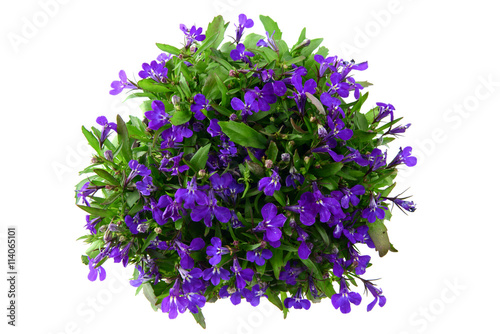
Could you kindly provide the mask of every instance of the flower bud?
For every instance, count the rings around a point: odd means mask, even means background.
[[[305,156],[304,159],[304,163],[307,164],[310,162],[311,158],[309,156]]]
[[[179,103],[180,103],[181,100],[179,96],[175,95],[174,94],[171,98],[171,100],[172,104],[177,105]]]
[[[229,72],[229,76],[234,77],[238,77],[239,75],[237,71],[231,69]]]
[[[127,241],[127,237],[126,237],[122,235],[122,236],[119,237],[119,242],[123,242]]]
[[[204,123],[198,122],[194,122],[192,125],[192,129],[194,132],[198,132],[202,131],[204,127],[203,124]]]
[[[318,135],[320,138],[324,138],[328,133],[324,126],[320,124],[318,124]]]
[[[227,290],[228,293],[230,294],[234,294],[236,292],[236,288],[231,286],[229,286]]]
[[[206,176],[206,172],[205,169],[201,169],[198,171],[198,175],[201,179],[202,178]]]
[[[194,45],[193,44],[190,48],[191,53],[195,53],[196,52],[198,48]]]
[[[234,113],[230,115],[229,120],[233,121],[237,120],[237,115]]]
[[[141,233],[145,233],[148,229],[148,224],[144,223],[137,225],[137,231]]]
[[[100,232],[105,232],[107,230],[108,226],[106,225],[102,225],[99,229]]]
[[[315,116],[311,116],[310,118],[310,122],[313,123],[315,123],[317,120]]]
[[[107,243],[111,241],[112,239],[112,232],[109,230],[107,230],[104,235],[103,239],[105,243]]]
[[[270,122],[274,122],[275,120],[275,119],[272,115],[269,119]]]
[[[99,162],[99,158],[95,156],[94,155],[91,159],[91,163],[94,164]]]
[[[281,154],[281,160],[287,163],[288,162],[290,161],[290,154],[288,153],[285,153]]]
[[[112,231],[118,231],[118,225],[111,223],[108,225],[109,230]]]
[[[154,230],[155,233],[157,234],[161,234],[162,233],[162,229],[160,227],[156,227]]]
[[[267,168],[269,169],[273,167],[273,161],[269,159],[266,159],[264,163],[266,169]]]
[[[104,156],[107,160],[112,161],[113,161],[113,152],[111,150],[107,150],[104,152]]]

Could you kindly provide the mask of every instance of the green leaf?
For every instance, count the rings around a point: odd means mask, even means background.
[[[268,296],[268,300],[282,311],[284,306],[282,302],[278,296],[273,290],[269,289],[267,289],[266,294]]]
[[[169,45],[160,43],[156,43],[156,45],[159,49],[168,53],[175,54],[173,55],[178,55],[181,53],[180,49],[177,48]]]
[[[148,91],[154,93],[158,93],[163,94],[171,91],[165,86],[165,85],[157,83],[157,82],[150,78],[146,78],[148,79],[143,79],[137,82],[138,87],[146,91]]]
[[[273,37],[276,42],[278,42],[282,37],[282,33],[277,24],[277,23],[268,16],[260,15],[260,19],[265,29],[269,34],[270,37],[274,31],[274,35]]]
[[[151,304],[151,306],[155,311],[159,308],[156,306],[157,302],[157,298],[154,292],[153,288],[150,283],[143,283],[142,285],[143,289],[142,289],[144,294],[147,299]]]
[[[278,191],[274,191],[273,196],[279,203],[282,206],[286,206],[285,198],[281,190],[276,190]]]
[[[99,140],[89,131],[83,126],[82,127],[82,131],[87,140],[89,144],[95,151],[99,153],[101,151],[100,149]]]
[[[353,121],[354,119],[354,124],[356,125],[359,130],[366,131],[368,130],[368,123],[366,118],[364,114],[360,113],[356,113],[354,116]]]
[[[225,24],[222,16],[218,14],[208,26],[205,34],[207,40],[211,38],[213,36],[217,36],[217,37],[214,41],[211,46],[216,49],[224,39],[224,34],[226,30],[229,23]]]
[[[197,306],[198,310],[198,313],[194,313],[190,312],[193,316],[197,323],[204,329],[206,329],[206,325],[204,316],[201,309]]]
[[[377,219],[374,223],[367,223],[369,230],[368,232],[375,246],[375,249],[379,252],[379,256],[381,257],[385,256],[390,249],[391,248],[391,244],[387,233],[387,229],[382,220]]]
[[[306,28],[304,27],[301,32],[301,33],[297,42],[292,48],[292,50],[299,46],[306,38]]]
[[[170,120],[170,123],[174,125],[180,125],[184,124],[190,120],[193,114],[189,109],[185,108],[180,108],[180,109],[175,111],[175,112]]]
[[[343,165],[343,163],[339,162],[333,162],[335,163],[330,163],[318,169],[314,168],[310,170],[311,174],[312,174],[318,177],[329,177],[336,174],[342,169]]]
[[[358,100],[354,105],[351,111],[351,113],[356,113],[360,111],[361,109],[361,107],[368,97],[369,93],[367,91],[365,94],[361,94],[360,98]]]
[[[306,95],[309,100],[316,108],[319,112],[320,114],[325,115],[326,115],[326,113],[323,105],[315,96],[308,92],[306,92]]]
[[[208,159],[208,155],[211,145],[210,143],[203,147],[198,150],[193,156],[190,161],[190,165],[198,171],[204,168]]]
[[[273,255],[270,260],[273,270],[276,279],[279,279],[279,275],[281,271],[282,265],[283,267],[283,250],[278,248],[273,250]]]
[[[119,114],[118,116],[117,114],[117,130],[119,142],[122,144],[121,153],[126,162],[132,160],[131,146],[130,143],[128,131],[125,123]]]
[[[219,36],[220,36],[220,33],[218,33],[206,39],[204,42],[196,52],[194,55],[195,56],[200,54],[208,48],[212,46],[217,41]],[[219,46],[217,45],[218,46],[213,46],[215,47]],[[220,42],[219,43],[220,45]]]
[[[222,65],[225,68],[229,71],[235,68],[230,64],[230,63],[225,60],[221,58],[216,56],[210,55],[210,58],[215,61]]]
[[[365,88],[370,86],[373,85],[373,84],[367,81],[359,81],[355,83],[362,85],[361,86]]]
[[[150,244],[155,237],[156,239],[157,233],[153,232],[151,232],[147,238],[144,242],[144,243],[140,250],[140,253],[143,253]]]
[[[383,190],[382,191],[380,194],[381,197],[387,197],[394,188],[396,185],[396,183],[394,183],[390,186],[389,186]]]
[[[225,134],[235,143],[246,147],[250,147],[262,149],[266,149],[267,144],[267,140],[265,136],[261,134],[247,125],[243,123],[232,121],[219,121],[218,123]]]
[[[278,148],[275,142],[273,141],[271,141],[268,148],[265,153],[268,159],[269,159],[274,162],[276,162],[277,157],[278,153]]]
[[[92,215],[102,217],[106,217],[110,218],[115,216],[115,212],[114,212],[111,210],[102,209],[88,206],[84,205],[77,205],[79,208],[83,210]]]
[[[306,57],[307,57],[312,54],[312,53],[315,49],[319,47],[323,40],[323,38],[319,38],[315,39],[312,39],[307,47],[305,47],[301,50],[300,54]]]
[[[324,244],[328,247],[330,243],[330,239],[324,228],[319,224],[314,224],[315,227],[318,232],[323,240]]]
[[[110,184],[118,186],[120,185],[120,182],[113,177],[110,173],[103,169],[94,169],[93,171],[98,175],[109,182]]]

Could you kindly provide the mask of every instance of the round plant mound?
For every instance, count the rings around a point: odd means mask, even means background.
[[[415,211],[415,203],[391,194],[399,165],[414,166],[417,158],[411,156],[411,147],[400,148],[398,153],[388,161],[386,147],[411,125],[400,125],[393,105],[379,102],[366,112],[361,112],[370,82],[354,80],[353,73],[367,69],[367,62],[357,63],[329,55],[329,50],[321,45],[322,39],[307,39],[304,28],[297,42],[290,49],[275,21],[266,16],[260,16],[266,36],[247,32],[254,26],[254,21],[241,13],[231,41],[223,43],[228,24],[219,15],[205,29],[180,25],[185,40],[181,48],[157,43],[162,52],[156,60],[143,64],[137,82],[128,79],[124,71],[119,71],[119,80],[112,82],[110,94],[115,95],[129,89],[128,98],[143,99],[141,118],[133,116],[126,123],[119,115],[114,123],[103,116],[97,118],[98,127],[81,130],[95,152],[91,165],[81,172],[85,177],[77,186],[76,197],[78,206],[86,212],[88,234],[80,238],[91,245],[81,259],[90,269],[88,278],[92,281],[106,278],[105,263],[111,261],[136,267],[130,285],[143,291],[153,307],[167,313],[171,319],[188,310],[204,328],[205,322],[201,310],[205,303],[228,297],[235,306],[244,300],[255,306],[265,297],[286,314],[291,308],[306,309],[323,298],[329,298],[335,309],[348,314],[352,304],[360,305],[362,297],[355,289],[358,280],[373,298],[367,306],[368,312],[377,304],[384,306],[386,299],[372,281],[362,277],[370,263],[370,256],[361,254],[358,245],[365,244],[383,256],[389,251],[397,251],[389,241],[385,222],[391,218],[391,209],[395,206],[405,211]]]

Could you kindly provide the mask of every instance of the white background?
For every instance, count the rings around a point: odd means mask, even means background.
[[[494,332],[498,330],[497,241],[499,233],[498,204],[498,138],[500,90],[500,58],[498,9],[491,0],[459,1],[402,0],[350,1],[262,1],[226,0],[184,1],[128,1],[26,0],[2,2],[0,10],[2,56],[0,64],[1,82],[1,181],[0,313],[1,331],[50,334],[127,332],[242,333],[297,333],[312,329],[335,332],[404,334],[458,332]],[[366,306],[373,298],[368,297],[348,315],[343,315],[326,299],[308,311],[292,310],[287,321],[265,301],[256,309],[244,303],[234,308],[227,299],[204,307],[208,328],[204,332],[187,313],[171,321],[166,314],[153,312],[145,298],[128,285],[130,270],[107,262],[108,280],[92,282],[87,280],[88,269],[79,260],[87,246],[75,240],[84,232],[85,214],[74,206],[74,186],[80,179],[77,172],[88,164],[90,155],[80,130],[82,125],[92,126],[98,116],[139,115],[136,104],[120,104],[125,95],[114,97],[107,93],[122,68],[135,79],[142,63],[152,61],[160,53],[154,43],[161,42],[178,46],[184,37],[178,27],[180,23],[205,27],[218,13],[234,23],[239,13],[245,13],[257,23],[250,32],[264,33],[257,15],[268,15],[278,22],[288,45],[295,43],[303,26],[307,26],[308,38],[323,37],[325,46],[343,58],[369,61],[369,70],[355,74],[357,79],[373,82],[365,110],[379,101],[393,103],[399,115],[412,124],[406,136],[395,143],[391,151],[411,144],[420,163],[411,170],[402,173],[396,191],[408,190],[417,204],[417,211],[407,217],[397,211],[388,226],[391,240],[400,251],[380,259],[370,250],[375,265],[367,271],[366,278],[382,278],[379,282],[388,301],[385,307],[366,313]],[[5,233],[7,224],[18,227],[18,327],[13,329],[6,325],[7,302]],[[232,23],[226,34],[235,35]]]

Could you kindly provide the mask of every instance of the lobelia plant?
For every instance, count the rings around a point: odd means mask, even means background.
[[[268,16],[260,16],[266,36],[251,33],[242,38],[254,22],[241,13],[233,40],[222,44],[228,24],[218,15],[205,30],[180,24],[185,40],[182,48],[157,43],[162,52],[156,60],[143,64],[137,82],[128,79],[124,71],[119,71],[119,80],[112,83],[110,94],[120,94],[125,88],[134,91],[126,98],[144,98],[141,107],[145,117],[131,116],[127,123],[118,114],[116,122],[110,122],[103,116],[96,118],[100,127],[82,131],[95,153],[91,165],[81,172],[87,176],[76,186],[77,205],[88,213],[86,227],[90,233],[80,238],[91,245],[81,259],[90,269],[88,279],[105,279],[104,263],[109,260],[136,267],[130,284],[143,292],[155,310],[159,308],[172,319],[189,309],[199,324],[206,328],[201,309],[205,303],[228,297],[235,306],[244,299],[256,307],[264,296],[287,315],[290,308],[309,309],[312,303],[328,297],[335,308],[346,314],[361,301],[360,293],[351,290],[358,279],[374,299],[367,306],[368,312],[377,304],[384,306],[386,299],[372,281],[361,277],[370,265],[370,256],[361,254],[357,245],[365,244],[383,256],[389,251],[397,251],[389,241],[385,222],[391,218],[390,203],[405,211],[414,212],[415,204],[404,197],[390,196],[399,165],[414,166],[417,158],[411,156],[411,147],[402,148],[390,162],[382,148],[406,131],[410,124],[400,125],[392,104],[379,103],[366,113],[360,111],[369,94],[361,92],[371,84],[353,79],[353,71],[364,71],[368,65],[330,56],[327,48],[320,46],[322,38],[307,40],[305,27],[294,47],[288,47],[277,24]]]

